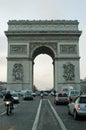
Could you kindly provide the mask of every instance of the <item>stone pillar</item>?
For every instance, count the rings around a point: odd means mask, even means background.
[[[55,58],[54,65],[54,88],[57,92],[58,87],[58,83],[57,72],[57,60]]]
[[[29,62],[29,89],[32,90],[33,84],[33,66],[32,59],[30,59]]]

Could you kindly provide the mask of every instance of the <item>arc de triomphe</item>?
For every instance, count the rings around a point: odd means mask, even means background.
[[[27,20],[21,20],[15,21],[17,20],[11,20],[13,21],[8,21],[8,29],[5,33],[7,37],[8,41],[8,47],[7,66],[7,86],[9,90],[32,89],[33,87],[33,64],[35,57],[39,55],[40,54],[48,54],[53,60],[53,66],[54,84],[54,89],[60,91],[62,86],[66,85],[70,85],[76,87],[74,88],[79,88],[80,84],[80,75],[79,58],[80,60],[79,53],[79,38],[81,34],[81,32],[78,28],[78,24],[79,24],[77,20],[35,20],[31,21]]]

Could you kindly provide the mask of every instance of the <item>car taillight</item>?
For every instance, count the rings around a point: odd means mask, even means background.
[[[80,110],[81,108],[79,104],[77,107],[77,110]]]
[[[68,101],[70,101],[70,98],[68,98]]]
[[[69,97],[68,100],[70,103],[72,101],[71,97]]]
[[[59,100],[57,96],[56,99],[57,102]]]

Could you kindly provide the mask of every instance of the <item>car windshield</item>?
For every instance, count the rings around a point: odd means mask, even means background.
[[[25,95],[31,95],[31,93],[27,93],[26,91]]]
[[[74,91],[71,91],[71,94],[74,94]]]
[[[75,94],[79,94],[80,92],[79,91],[75,91]]]
[[[78,91],[71,91],[72,96],[73,95],[76,94],[80,94],[80,92]]]
[[[86,103],[86,97],[81,97],[79,103]]]

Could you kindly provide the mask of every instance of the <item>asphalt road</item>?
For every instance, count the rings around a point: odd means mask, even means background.
[[[48,97],[44,97],[43,101],[42,99],[41,102],[41,106],[40,103],[40,97],[35,97],[33,101],[26,101],[20,100],[20,102],[19,104],[15,104],[15,107],[12,114],[9,116],[6,115],[5,111],[5,107],[2,100],[1,102],[0,100],[0,130],[32,130],[32,127],[33,129],[34,130],[66,130],[86,130],[86,118],[81,118],[80,120],[76,121],[72,118],[74,117],[68,115],[67,106],[68,105],[55,105],[53,101],[53,98],[55,97],[50,96]],[[40,106],[39,118],[37,115],[37,114],[39,110],[39,104]],[[37,125],[37,127],[33,127],[34,126],[35,126],[34,122],[38,124]],[[38,123],[37,123],[37,119],[36,117],[38,117]]]

